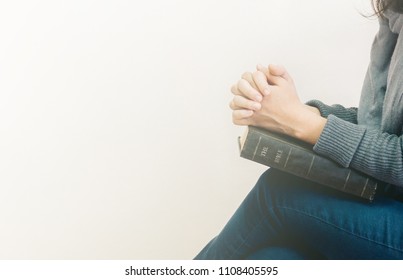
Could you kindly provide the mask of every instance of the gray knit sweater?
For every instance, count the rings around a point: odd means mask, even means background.
[[[374,40],[371,51],[371,59],[363,85],[359,108],[345,108],[340,105],[328,106],[317,100],[310,101],[307,104],[318,108],[323,116],[327,118],[327,123],[314,149],[318,153],[334,160],[343,166],[354,168],[392,185],[403,187],[403,83],[403,15],[392,12],[387,12],[384,18],[379,19],[379,30]]]

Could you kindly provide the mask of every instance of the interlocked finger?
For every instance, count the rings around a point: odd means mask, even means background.
[[[253,79],[253,74],[250,72],[246,72],[240,77],[243,79],[249,82],[249,83],[254,89],[259,90],[256,84]]]
[[[230,103],[230,107],[232,110],[236,110],[243,109],[256,111],[261,109],[261,104],[258,102],[250,100],[242,96],[237,95],[236,94]]]
[[[265,95],[271,94],[270,93],[270,86],[268,80],[266,76],[263,72],[259,71],[257,71],[252,74],[253,75],[253,79],[257,86],[259,91]]]
[[[234,123],[240,125],[245,125],[245,122],[247,122],[249,118],[253,115],[253,111],[249,110],[234,110],[232,114],[232,118]]]
[[[237,84],[236,86],[237,88],[237,92],[241,93],[240,95],[245,97],[246,98],[259,102],[262,100],[262,94],[251,85],[248,81],[244,79],[240,79]]]

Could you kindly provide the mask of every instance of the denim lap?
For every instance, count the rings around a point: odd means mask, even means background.
[[[198,255],[195,259],[249,259],[256,255],[261,259],[265,256],[258,252],[272,252],[266,256],[269,260],[275,258],[275,252],[296,252],[290,256],[301,256],[301,259],[403,259],[402,241],[403,237],[403,203],[383,195],[378,195],[372,204],[340,192],[270,168],[264,173],[219,235],[212,240]],[[284,250],[273,250],[283,246]],[[277,259],[283,259],[280,253]]]

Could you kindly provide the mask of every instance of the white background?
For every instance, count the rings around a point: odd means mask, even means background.
[[[315,99],[356,107],[368,62],[371,43],[377,29],[377,19],[368,19],[359,14],[369,12],[369,0],[308,1],[294,0],[150,0],[146,1],[128,0],[10,1],[0,0],[0,259],[191,259],[225,224],[265,168],[239,157],[236,138],[244,129],[233,125],[228,104],[231,98],[230,87],[244,71],[253,70],[256,64],[279,63],[285,65],[294,78],[302,101]]]

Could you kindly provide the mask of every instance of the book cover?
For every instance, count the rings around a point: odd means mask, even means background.
[[[315,153],[312,146],[304,142],[285,135],[271,132],[257,127],[249,126],[243,136],[239,137],[240,153],[241,157],[275,168],[332,188],[360,197],[369,201],[373,201],[378,182],[373,178],[356,170],[349,168],[345,168],[331,160]]]

